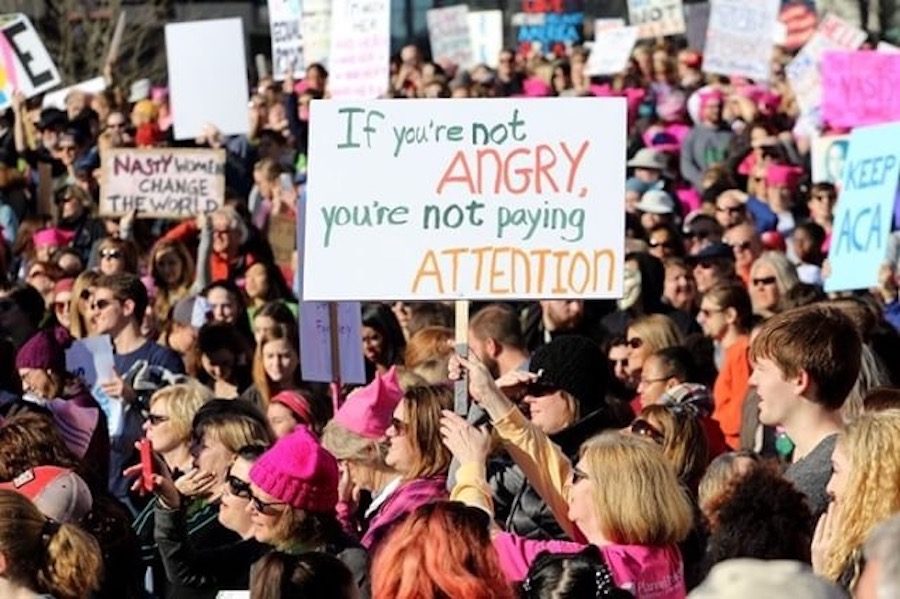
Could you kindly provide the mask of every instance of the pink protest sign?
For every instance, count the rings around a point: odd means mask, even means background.
[[[844,128],[883,123],[900,120],[900,54],[865,51],[850,52],[829,52],[824,55],[822,64],[823,110],[824,120],[832,127]]]

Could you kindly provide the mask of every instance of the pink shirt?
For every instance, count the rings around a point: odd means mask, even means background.
[[[683,565],[679,551],[676,546],[652,547],[637,545],[607,545],[600,549],[617,585],[634,593],[637,599],[684,599],[686,595],[683,573]],[[501,566],[510,581],[517,582],[526,578],[529,566],[542,551],[554,553],[571,553],[581,551],[586,545],[567,541],[544,541],[530,540],[504,532],[494,535],[493,544],[499,555]]]

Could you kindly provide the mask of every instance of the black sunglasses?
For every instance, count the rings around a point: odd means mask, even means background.
[[[752,245],[752,241],[742,241],[744,242],[729,244],[733,250],[746,251],[750,249]]]
[[[101,299],[96,301],[91,304],[91,309],[97,311],[102,311],[116,300]]]
[[[757,278],[753,278],[752,282],[754,286],[766,286],[770,285],[775,284],[777,280],[775,276],[768,276],[770,277]]]
[[[118,259],[122,257],[122,253],[117,250],[102,250],[100,253],[101,258]]]
[[[261,514],[266,515],[274,515],[277,513],[271,509],[276,506],[287,506],[287,503],[278,501],[272,502],[264,502],[250,492],[249,500],[254,509]]]
[[[675,243],[669,240],[664,241],[652,240],[649,243],[649,247],[654,248],[661,247],[669,249],[673,249],[676,247]]]
[[[149,412],[145,413],[145,417],[151,426],[157,426],[165,422],[169,421],[169,416],[160,415]]]
[[[231,469],[230,466],[226,472],[226,477],[225,479],[228,486],[228,490],[231,495],[244,499],[251,499],[253,496],[251,490],[250,483],[242,480],[231,474]]]

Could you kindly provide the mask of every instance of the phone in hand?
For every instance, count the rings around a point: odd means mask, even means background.
[[[145,437],[141,439],[139,447],[141,467],[141,487],[144,491],[153,492],[153,467],[152,446],[150,440]]]

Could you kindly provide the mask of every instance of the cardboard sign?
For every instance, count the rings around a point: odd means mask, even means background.
[[[328,302],[302,302],[300,308],[300,344],[301,370],[305,381],[330,382],[337,379],[332,371],[331,352],[331,333],[330,310]],[[361,344],[362,310],[359,302],[341,302],[337,304],[338,322],[338,341],[340,368],[339,378],[342,383],[365,384],[365,370]]]
[[[474,64],[484,64],[494,69],[498,68],[500,54],[503,49],[503,13],[499,10],[468,12],[469,37],[471,45],[471,53]]]
[[[206,125],[213,125],[225,135],[246,134],[250,128],[247,110],[248,92],[243,26],[241,18],[232,18],[169,24],[165,25],[165,34],[171,109],[174,120],[175,139],[193,139],[200,135]]]
[[[332,5],[331,20],[331,46],[329,64],[330,72],[329,87],[333,99],[372,99],[385,95],[389,86],[390,50],[390,0],[335,0]]]
[[[306,66],[317,63],[327,67],[330,48],[331,30],[331,17],[330,8],[319,12],[312,12],[304,11],[302,21],[302,35],[304,42],[303,52]]]
[[[802,113],[818,117],[822,101],[821,62],[825,51],[841,49],[853,50],[859,48],[867,37],[865,32],[832,15],[827,15],[821,22],[817,31],[797,55],[785,68],[785,74],[793,90]]]
[[[835,217],[829,253],[832,274],[825,280],[826,292],[872,288],[877,286],[878,270],[884,259],[893,215],[892,211],[900,170],[900,124],[893,123],[888,125],[858,128],[852,132],[840,196],[835,209]]]
[[[426,14],[432,57],[437,63],[455,65],[463,69],[468,69],[472,64],[472,56],[471,43],[469,34],[468,9],[467,5],[457,5],[444,8],[429,9]]]
[[[300,0],[268,0],[268,10],[270,26],[272,68],[273,75],[276,80],[283,80],[288,72],[292,69],[298,76],[305,67],[303,52],[304,48],[304,42],[302,34],[302,12]]]
[[[831,127],[852,127],[890,122],[900,120],[900,54],[864,51],[856,52],[829,52],[824,55],[822,67],[822,84],[823,89],[822,116]]]
[[[8,15],[0,28],[1,33],[0,38],[0,110],[11,106],[13,92],[20,91],[29,98],[54,88],[62,82],[55,65],[28,17],[23,14],[17,13],[13,15]]]
[[[846,135],[817,137],[812,140],[811,154],[812,170],[812,179],[814,183],[827,182],[837,185],[841,185],[847,155],[850,136]]]
[[[294,252],[296,251],[296,229],[297,225],[293,215],[287,216],[282,214],[276,215],[269,216],[267,234],[268,240],[272,249],[276,264],[280,267],[290,269]]]
[[[160,148],[150,149],[118,148],[104,152],[101,163],[102,170],[100,204],[100,215],[121,215],[137,208],[139,217],[184,219],[215,210],[223,205],[225,185],[225,150]]]
[[[685,33],[686,27],[682,0],[628,0],[629,24],[638,27],[640,38],[651,38]]]
[[[767,81],[770,76],[772,54],[774,46],[773,35],[780,6],[780,0],[757,0],[750,2],[743,0],[712,0],[703,61],[704,72],[733,76],[742,76],[758,81]]]
[[[101,76],[55,91],[45,94],[42,101],[42,108],[57,108],[61,110],[66,110],[65,101],[69,94],[74,91],[80,91],[86,94],[98,94],[102,92],[106,89],[107,85],[105,78]]]
[[[321,101],[312,104],[305,233],[303,291],[305,300],[420,300],[540,298],[618,298],[622,289],[626,107],[624,98],[505,99],[504,100],[388,100],[364,103]],[[334,177],[335,172],[354,173],[349,177]]]
[[[614,29],[609,29],[596,33],[594,43],[586,67],[586,74],[593,76],[610,75],[622,72],[626,69],[630,59],[631,53],[639,35],[638,27],[631,26]]]
[[[707,1],[702,3],[690,4],[684,5],[685,18],[686,22],[686,34],[689,48],[703,52],[705,45],[710,13],[710,5]]]

